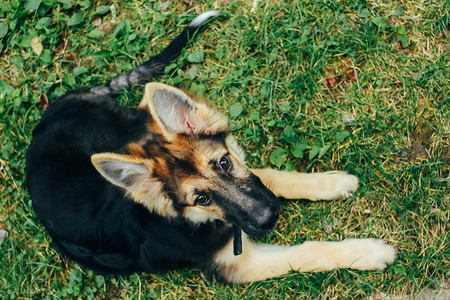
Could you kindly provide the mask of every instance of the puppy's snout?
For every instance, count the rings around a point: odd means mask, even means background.
[[[270,204],[256,216],[255,221],[253,225],[261,229],[268,230],[272,229],[275,225],[279,217],[279,212],[278,208],[271,204]]]

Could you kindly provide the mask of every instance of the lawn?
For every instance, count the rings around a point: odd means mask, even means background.
[[[450,2],[434,0],[390,1],[313,1],[260,1],[253,12],[251,0],[148,1],[0,0],[0,229],[7,229],[11,235],[0,245],[0,299],[64,299],[143,298],[158,297],[169,299],[214,297],[220,299],[255,298],[302,298],[321,299],[369,298],[380,299],[385,295],[416,295],[428,289],[441,290],[449,279],[450,88]],[[51,101],[68,90],[95,85],[128,70],[157,53],[198,14],[209,9],[222,9],[222,15],[209,23],[158,81],[186,88],[206,99],[229,117],[231,126],[247,154],[248,165],[310,172],[338,169],[360,176],[361,187],[353,198],[335,202],[281,201],[283,210],[277,228],[261,241],[270,243],[295,244],[308,240],[338,240],[349,237],[373,237],[385,239],[399,251],[396,261],[384,271],[363,272],[350,270],[302,274],[294,271],[279,278],[243,285],[223,284],[195,269],[180,270],[162,274],[136,274],[128,277],[100,275],[80,267],[57,250],[34,213],[24,178],[25,154],[32,132],[45,108],[45,96]],[[142,87],[121,94],[118,100],[125,106],[135,106],[143,95]]]

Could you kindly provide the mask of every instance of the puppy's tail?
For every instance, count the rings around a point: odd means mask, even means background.
[[[221,12],[216,10],[217,11],[209,11],[201,14],[194,19],[162,52],[130,71],[119,76],[105,84],[91,88],[89,92],[99,95],[113,95],[118,93],[122,90],[129,89],[136,85],[147,83],[154,77],[163,73],[165,67],[173,60],[178,57],[182,50],[186,45],[190,37],[192,37],[198,28],[200,27],[212,17],[217,15]]]

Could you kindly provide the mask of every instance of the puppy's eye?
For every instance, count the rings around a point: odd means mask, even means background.
[[[195,205],[206,206],[210,205],[211,204],[211,200],[208,196],[204,195],[200,195],[196,197],[195,201]]]
[[[222,159],[219,160],[219,164],[221,168],[225,171],[227,171],[231,168],[232,164],[230,157],[227,155],[224,156],[220,158]]]

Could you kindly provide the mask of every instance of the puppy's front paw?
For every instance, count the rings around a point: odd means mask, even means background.
[[[338,200],[347,198],[351,197],[355,193],[359,186],[359,180],[356,176],[345,173],[347,172],[331,171],[322,173],[321,174],[320,181],[317,196],[317,200]]]
[[[384,241],[379,239],[366,238],[368,239],[348,239],[343,241],[343,243],[347,244],[349,250],[347,259],[348,259],[349,267],[353,269],[362,270],[382,270],[388,265],[394,262],[396,255],[395,248],[389,245]]]

